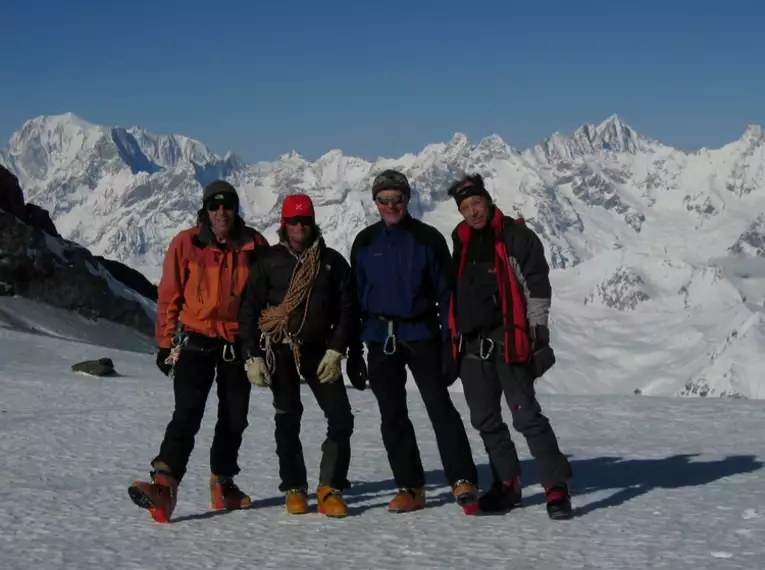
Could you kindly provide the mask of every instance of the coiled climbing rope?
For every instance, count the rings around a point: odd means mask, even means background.
[[[301,332],[305,323],[311,294],[314,283],[320,269],[318,239],[306,251],[299,255],[287,291],[283,300],[279,305],[267,307],[262,312],[258,321],[266,354],[266,362],[270,375],[275,371],[275,359],[272,348],[272,343],[281,343],[286,340],[291,344],[292,352],[298,374],[302,376],[300,372],[300,344],[294,340]],[[297,331],[290,335],[289,328],[290,314],[305,302],[301,323]]]

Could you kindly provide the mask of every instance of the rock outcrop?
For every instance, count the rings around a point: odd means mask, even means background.
[[[157,299],[156,288],[138,272],[120,263],[92,255],[87,249],[61,238],[46,210],[34,204],[24,203],[22,191],[15,176],[0,165],[0,295],[16,295],[77,312],[94,320],[101,318],[129,326],[150,335],[153,331],[153,321],[144,307]]]

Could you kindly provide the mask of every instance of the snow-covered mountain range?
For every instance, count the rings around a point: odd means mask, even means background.
[[[299,191],[312,195],[328,243],[346,254],[358,230],[377,219],[369,185],[376,173],[389,166],[403,170],[415,186],[411,211],[448,235],[460,218],[453,202],[444,195],[448,184],[462,171],[482,173],[495,200],[509,214],[522,214],[543,239],[552,265],[555,290],[553,335],[561,363],[540,382],[541,388],[563,392],[719,395],[765,398],[765,318],[765,131],[751,125],[738,140],[716,149],[682,152],[636,132],[615,115],[596,125],[584,125],[569,135],[556,133],[529,149],[516,149],[494,134],[474,144],[457,132],[450,142],[432,144],[413,154],[370,162],[332,149],[313,163],[293,151],[271,162],[248,164],[232,153],[218,156],[201,143],[183,136],[155,134],[143,129],[93,125],[74,115],[40,116],[24,123],[0,154],[0,161],[18,175],[28,199],[47,209],[61,234],[98,254],[125,262],[157,282],[163,254],[174,233],[193,224],[204,184],[218,177],[229,179],[241,192],[243,217],[273,241],[283,196]]]

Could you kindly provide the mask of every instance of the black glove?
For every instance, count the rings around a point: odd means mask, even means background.
[[[346,372],[352,386],[356,389],[362,391],[367,388],[368,374],[366,363],[363,358],[361,348],[351,351],[350,350],[346,365]]]
[[[173,366],[164,362],[169,357],[171,350],[170,348],[160,348],[157,354],[156,364],[159,369],[164,375],[168,376],[171,371]]]
[[[530,367],[530,373],[534,379],[538,378],[545,374],[556,362],[555,354],[549,343],[550,339],[549,328],[543,325],[537,325],[531,330],[532,352]]]
[[[452,346],[449,340],[444,340],[442,347],[442,355],[441,370],[446,382],[447,387],[453,385],[459,377],[459,369],[457,363],[456,363],[452,354]]]

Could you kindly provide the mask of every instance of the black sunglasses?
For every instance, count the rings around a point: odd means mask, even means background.
[[[217,211],[221,207],[226,210],[234,210],[237,205],[237,201],[230,199],[214,199],[207,202],[206,207],[207,211],[212,212]]]
[[[377,203],[383,205],[397,205],[403,203],[404,199],[403,195],[399,195],[391,197],[383,197],[379,196],[375,198]]]
[[[304,226],[312,226],[314,222],[313,217],[309,216],[293,216],[295,217],[286,218],[284,222],[288,225],[293,226],[300,224]]]

